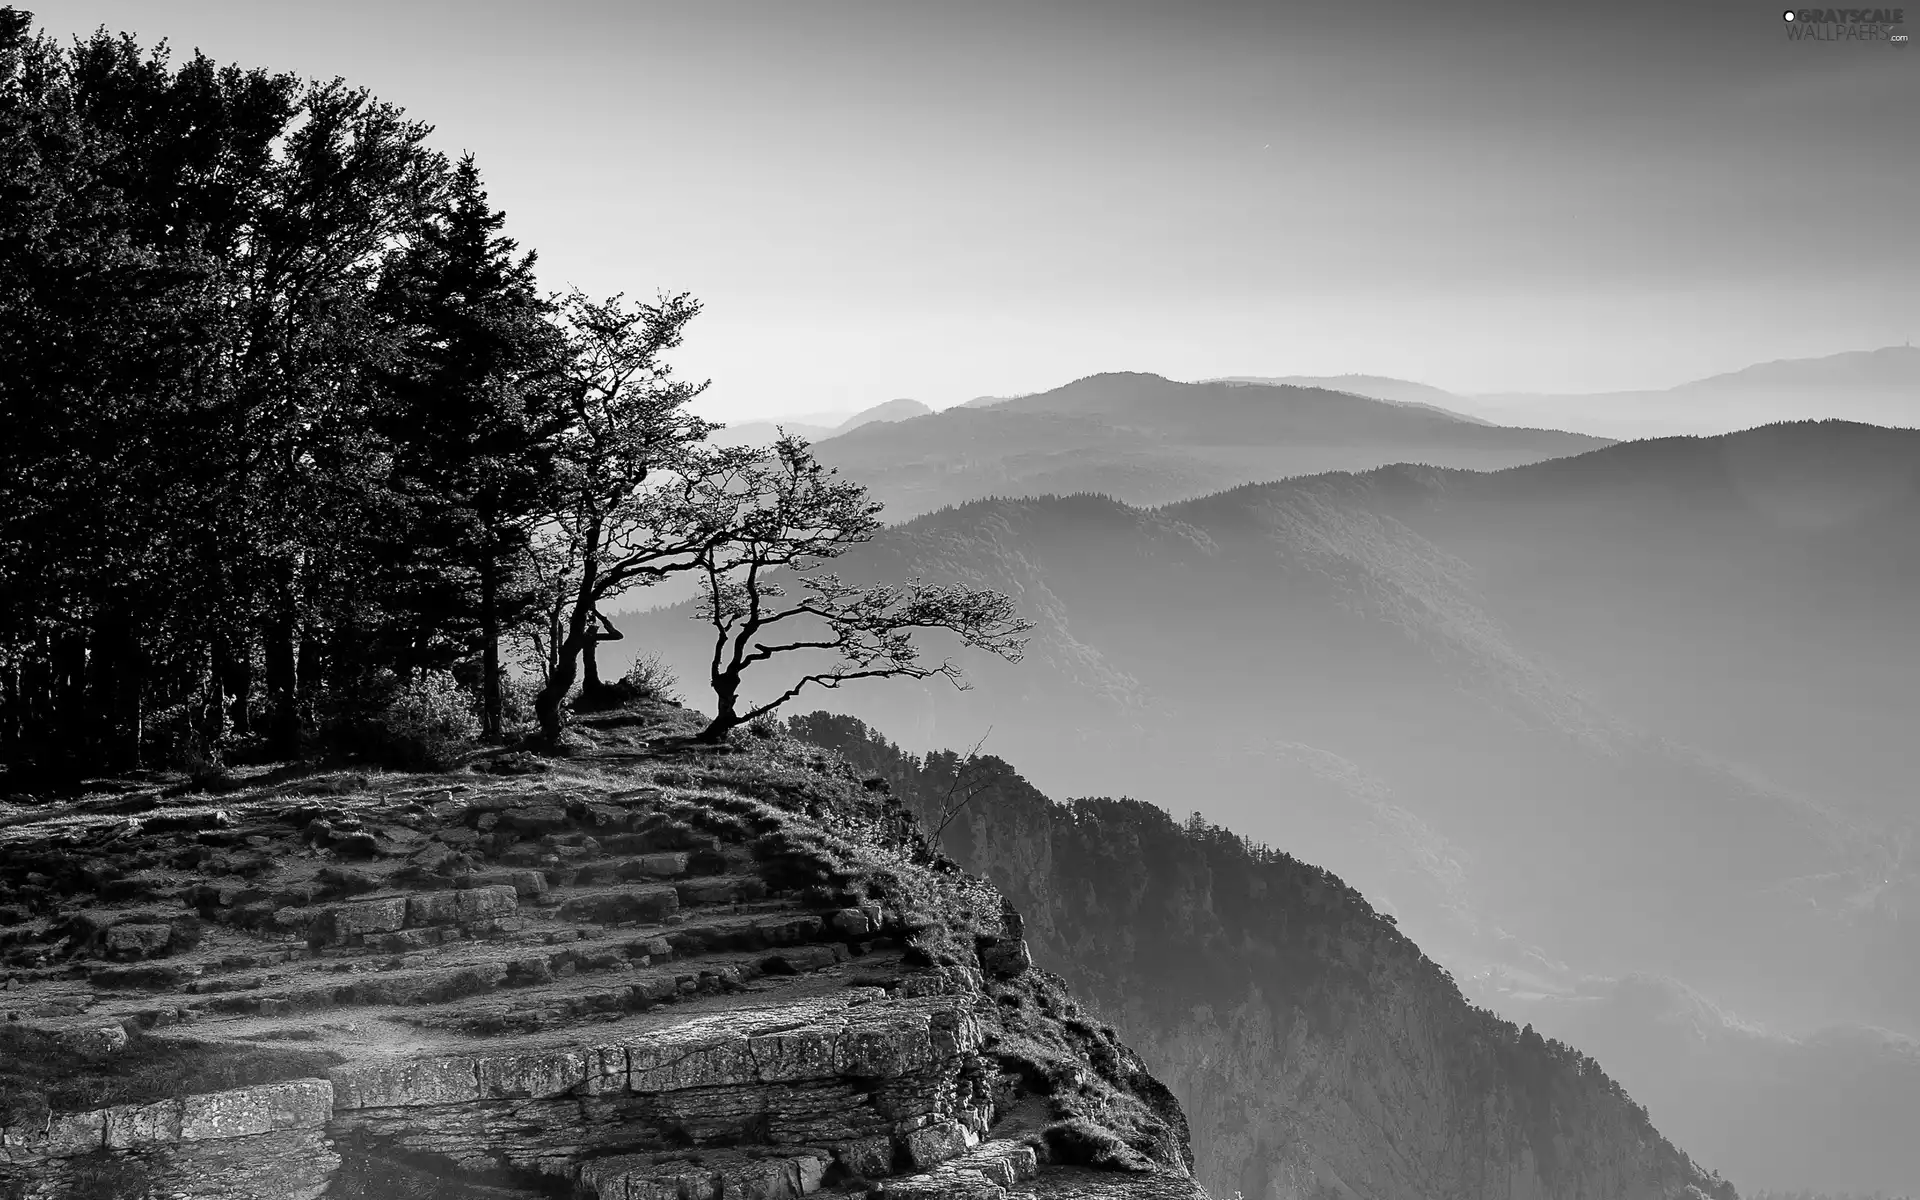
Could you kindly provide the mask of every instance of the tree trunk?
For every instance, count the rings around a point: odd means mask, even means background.
[[[489,547],[480,564],[481,588],[481,615],[483,650],[482,677],[482,738],[489,742],[499,742],[503,735],[502,703],[499,649],[498,588],[497,565]]]
[[[576,677],[576,666],[583,649],[590,649],[592,636],[595,632],[593,616],[598,599],[596,592],[598,582],[597,557],[591,551],[583,557],[581,579],[569,618],[565,640],[559,647],[546,681],[536,698],[535,705],[543,739],[557,746],[563,727],[560,709]],[[602,527],[597,519],[589,523],[585,545],[598,548]]]
[[[224,633],[217,637],[214,654],[214,670],[224,706],[225,723],[235,736],[246,736],[250,731],[250,703],[253,678],[250,646],[243,644],[236,646],[232,638]]]
[[[63,632],[52,640],[53,678],[57,733],[52,756],[58,764],[57,771],[63,779],[81,774],[89,757],[86,750],[93,718],[88,702],[87,673],[87,642],[83,634]]]
[[[740,680],[738,671],[716,674],[711,681],[716,699],[716,715],[695,739],[704,744],[717,744],[723,741],[730,730],[742,723],[737,715],[737,698]]]
[[[327,658],[323,636],[319,627],[309,613],[309,619],[303,623],[299,633],[295,666],[296,698],[303,688],[310,696],[323,684],[323,665]]]
[[[265,630],[265,680],[269,704],[268,733],[270,753],[277,758],[290,759],[297,757],[300,749],[301,732],[297,698],[297,655],[296,640],[297,622],[288,602],[287,608],[272,614]]]
[[[97,761],[108,771],[123,771],[139,767],[144,676],[143,650],[135,633],[134,618],[123,606],[101,612],[95,623],[88,665],[94,717],[99,723]]]
[[[22,657],[18,669],[15,699],[17,718],[9,723],[9,735],[15,738],[22,754],[37,770],[44,769],[52,732],[49,720],[51,685],[50,666],[45,652],[44,639],[39,639]]]
[[[598,692],[604,686],[600,676],[597,664],[597,647],[600,640],[597,629],[590,633],[588,641],[581,651],[584,662],[583,683],[583,691],[589,693]]]
[[[562,730],[561,707],[575,679],[575,666],[579,649],[576,640],[569,637],[536,698],[535,707],[542,737],[550,743],[558,743]]]
[[[562,706],[576,678],[577,664],[584,650],[590,652],[593,631],[590,627],[591,602],[586,599],[587,589],[583,587],[581,600],[577,601],[569,623],[567,637],[560,647],[544,685],[536,697],[535,706],[543,738],[552,744],[559,741],[563,724],[561,717]]]

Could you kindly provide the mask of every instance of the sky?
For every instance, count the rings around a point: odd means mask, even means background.
[[[700,405],[718,420],[864,407],[899,396],[934,404],[1040,391],[1098,371],[1147,370],[1174,378],[1359,372],[1399,376],[1465,393],[1656,388],[1762,361],[1896,344],[1920,332],[1920,45],[1789,40],[1774,2],[1368,2],[770,0],[496,3],[491,0],[14,0],[60,36],[104,26],[229,61],[357,82],[435,126],[438,147],[475,153],[514,236],[539,252],[544,283],[600,294],[690,292],[704,303],[678,359],[681,374],[713,383]]]

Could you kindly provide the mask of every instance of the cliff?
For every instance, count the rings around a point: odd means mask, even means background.
[[[820,1192],[1002,1200],[1011,1194],[1200,1200],[1179,1105],[1108,1028],[1089,1022],[1056,978],[1032,967],[1018,915],[993,889],[935,853],[896,799],[863,787],[842,760],[772,733],[711,750],[686,745],[695,715],[657,705],[586,719],[570,756],[484,753],[455,775],[259,772],[213,797],[167,781],[101,781],[81,798],[0,803],[0,1011],[0,1194],[15,1200],[157,1197],[371,1200],[559,1196],[582,1200],[780,1200]]]
[[[1197,821],[1178,825],[1160,809],[1134,801],[1084,800],[1055,805],[997,759],[981,759],[965,772],[951,754],[916,760],[851,719],[818,714],[795,721],[795,730],[884,778],[937,828],[945,812],[944,847],[968,868],[988,876],[1026,915],[1034,954],[1113,1024],[1178,1096],[1191,1122],[1197,1177],[1210,1191],[1266,1200],[1649,1200],[1678,1197],[1736,1200],[1733,1188],[1676,1149],[1592,1059],[1469,1005],[1448,976],[1359,895],[1329,873]]]

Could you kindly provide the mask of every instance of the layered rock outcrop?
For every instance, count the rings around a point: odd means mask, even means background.
[[[0,934],[9,1061],[0,1064],[0,1193],[24,1200],[174,1196],[379,1198],[570,1196],[580,1200],[781,1200],[834,1189],[999,1200],[1009,1194],[1197,1197],[1184,1121],[1171,1097],[1112,1033],[1087,1021],[1056,979],[1032,969],[1017,917],[991,888],[932,853],[896,800],[862,788],[843,763],[781,738],[713,752],[682,748],[683,713],[602,717],[590,748],[558,763],[498,756],[459,776],[319,776],[206,797],[148,788],[63,803],[10,804],[0,815],[0,901],[18,915]]]

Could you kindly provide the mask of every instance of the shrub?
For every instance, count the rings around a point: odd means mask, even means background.
[[[537,682],[504,674],[501,680],[501,715],[502,733],[510,737],[530,733],[538,727],[535,700],[539,687]]]
[[[1054,1163],[1135,1172],[1151,1170],[1151,1162],[1130,1147],[1111,1130],[1084,1117],[1076,1117],[1050,1125],[1043,1131],[1044,1142]]]
[[[672,670],[657,653],[649,652],[639,655],[619,682],[633,692],[634,698],[669,703],[679,703],[678,680]]]
[[[384,707],[375,721],[382,755],[395,765],[408,769],[449,770],[460,752],[473,743],[481,732],[472,697],[446,673],[430,672],[419,682],[403,687]]]
[[[781,730],[779,722],[769,715],[763,715],[748,723],[747,729],[753,736],[763,739],[771,739],[777,736]]]
[[[617,708],[644,701],[672,704],[679,702],[677,677],[657,653],[641,653],[621,678],[590,688],[583,688],[572,703],[576,711],[593,711]]]

